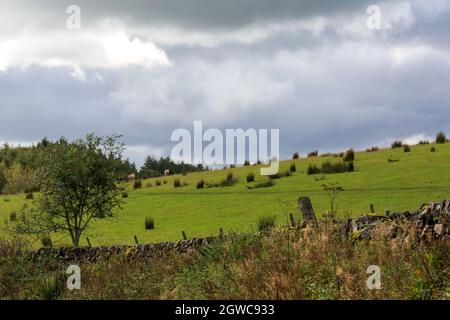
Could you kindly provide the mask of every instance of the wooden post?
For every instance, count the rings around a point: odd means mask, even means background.
[[[86,239],[87,242],[89,247],[92,247],[90,240],[87,236]]]
[[[386,209],[384,213],[386,217],[390,217],[390,210]]]
[[[318,227],[318,224],[312,205],[311,201],[309,197],[299,197],[298,202],[299,208],[301,212],[303,221],[309,223],[307,222],[311,222],[314,227]]]
[[[187,237],[185,231],[182,231],[183,240],[187,240]]]
[[[224,232],[221,226],[220,231],[220,237],[222,240],[224,236]]]
[[[134,240],[136,245],[138,245],[139,244],[138,239],[136,235],[134,235]]]
[[[374,206],[373,204],[370,204],[370,211],[371,213],[375,213]]]
[[[289,213],[290,221],[293,228],[294,226],[295,228],[296,224],[293,213]]]

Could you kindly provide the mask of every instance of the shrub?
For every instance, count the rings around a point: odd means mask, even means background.
[[[182,172],[182,176],[187,176],[187,172]]]
[[[276,217],[274,216],[263,216],[259,218],[258,225],[258,230],[260,231],[264,231],[269,230],[275,226]]]
[[[368,149],[365,150],[368,152],[374,152],[378,151],[378,147],[374,146]]]
[[[145,222],[145,230],[149,230],[154,229],[154,219],[151,217],[146,217]]]
[[[234,178],[233,173],[228,173],[226,179],[221,181],[220,186],[230,186],[234,185],[237,181],[237,180],[238,179]]]
[[[417,143],[420,145],[428,145],[429,143],[429,141],[427,140],[422,140]]]
[[[247,174],[247,179],[246,177],[247,182],[253,182],[255,180],[255,176],[253,172],[251,172]]]
[[[204,188],[204,181],[203,179],[201,180],[198,182],[197,183],[196,189],[197,187],[197,189],[201,189]]]
[[[136,189],[140,189],[142,186],[142,182],[139,178],[138,180],[135,180],[133,184],[133,188]]]
[[[17,215],[15,211],[14,211],[10,213],[10,221],[16,221],[17,219]]]
[[[430,152],[435,152],[436,151],[435,147],[431,147],[430,150]]]
[[[122,194],[122,198],[128,198],[128,193],[127,192],[123,192]]]
[[[406,152],[410,152],[411,150],[409,145],[404,145],[403,149],[405,153]]]
[[[315,151],[312,151],[308,153],[308,157],[314,157],[318,156],[318,150],[313,150]]]
[[[355,170],[354,163],[353,161],[345,162],[341,162],[333,163],[329,161],[323,162],[321,168],[319,168],[315,165],[309,165],[307,172],[308,175],[316,174],[321,173],[326,174],[339,173],[348,172],[352,172]]]
[[[174,179],[174,187],[177,188],[181,186],[181,183],[179,179]]]
[[[307,170],[307,174],[309,175],[321,173],[320,168],[319,168],[315,165],[311,164],[310,163]]]
[[[156,186],[161,186],[161,180],[156,180],[155,182]]]
[[[250,166],[250,162],[247,160],[245,160],[244,165],[245,166]]]
[[[340,173],[348,171],[348,165],[342,162],[334,163],[327,161],[322,164],[321,172],[325,174],[338,173]]]
[[[25,197],[27,200],[31,200],[34,199],[34,196],[32,192],[28,192],[30,193],[27,193]]]
[[[395,141],[391,144],[391,148],[393,149],[397,148],[401,148],[403,145],[402,141]]]
[[[232,164],[231,163],[230,168],[235,168],[235,166],[236,165]],[[225,168],[226,170],[226,167]]]
[[[44,247],[52,247],[52,241],[50,236],[48,235],[46,235],[41,238],[41,242]]]
[[[343,159],[343,161],[347,162],[352,161],[356,160],[355,159],[355,153],[353,149],[348,149],[345,153],[345,155]]]
[[[145,187],[148,188],[152,187],[152,183],[150,182],[149,182],[145,184]]]
[[[290,172],[296,172],[296,164],[294,163],[293,162],[290,166]]]
[[[275,185],[275,182],[271,179],[270,179],[267,181],[255,184],[253,187],[249,186],[246,187],[251,190],[252,189],[263,188],[270,187]]]
[[[436,142],[437,144],[441,144],[446,143],[447,138],[446,137],[445,133],[441,131],[441,132],[438,133],[436,137]]]
[[[167,180],[163,180],[163,184],[167,184]]]
[[[293,155],[292,159],[295,159],[293,160],[298,159],[300,158],[300,157],[298,152],[295,152]]]

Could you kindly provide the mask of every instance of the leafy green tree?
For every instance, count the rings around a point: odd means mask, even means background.
[[[52,232],[67,232],[70,236],[73,246],[78,246],[82,235],[88,227],[91,221],[98,219],[102,219],[113,216],[114,210],[121,207],[120,195],[123,190],[121,175],[122,155],[125,146],[117,141],[121,136],[97,137],[90,133],[85,139],[81,139],[71,142],[62,139],[48,148],[43,165],[40,170],[41,188],[41,195],[36,201],[32,210],[21,219],[22,225],[17,226],[17,230],[22,233],[35,235],[41,232],[45,234]]]

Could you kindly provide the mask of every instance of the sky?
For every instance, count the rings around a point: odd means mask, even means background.
[[[2,0],[0,14],[0,142],[28,145],[45,137],[56,139],[63,136],[72,140],[93,132],[99,135],[122,134],[127,147],[126,156],[141,165],[147,155],[169,155],[174,144],[169,137],[177,127],[192,130],[194,121],[203,121],[203,127],[220,129],[255,128],[279,129],[281,158],[288,158],[296,151],[304,155],[311,150],[338,151],[351,147],[361,149],[376,145],[385,146],[398,139],[411,143],[424,139],[433,139],[438,131],[450,132],[450,0],[394,0],[381,2],[360,0],[284,0],[178,0],[131,1],[45,0]],[[373,15],[368,6],[377,6],[380,10],[380,28],[369,28],[367,22]],[[74,23],[71,4],[80,8],[79,28]]]

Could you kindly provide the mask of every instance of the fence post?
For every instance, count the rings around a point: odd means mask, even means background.
[[[87,236],[86,239],[87,242],[89,247],[92,247],[90,240]]]
[[[134,240],[136,245],[138,245],[139,244],[138,239],[136,235],[134,235]]]
[[[187,240],[187,237],[185,231],[183,230],[182,232],[183,240]]]
[[[373,204],[370,204],[370,211],[371,213],[375,213],[374,206]]]
[[[293,213],[289,213],[290,220],[292,227],[295,227],[296,225]]]

